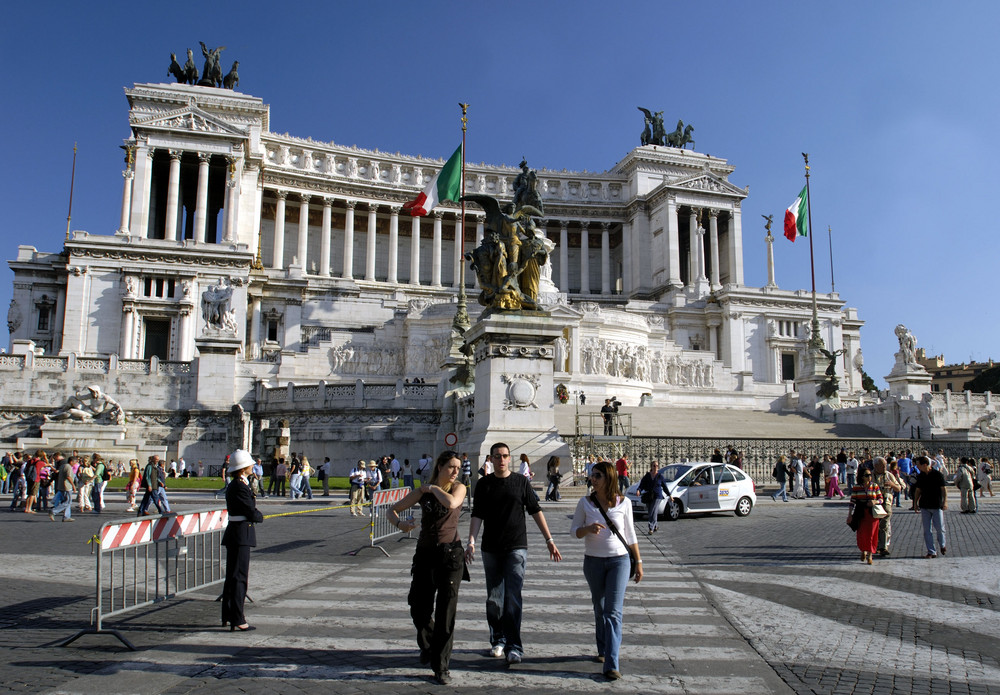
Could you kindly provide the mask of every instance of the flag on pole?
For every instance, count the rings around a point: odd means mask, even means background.
[[[784,221],[784,234],[786,238],[793,242],[800,236],[804,237],[808,236],[808,207],[807,186],[803,188],[794,202],[786,210]]]
[[[412,216],[416,217],[425,216],[442,201],[447,200],[457,201],[461,195],[462,163],[462,146],[460,145],[442,168],[434,177],[425,189],[414,199],[404,204],[403,209],[409,211]]]

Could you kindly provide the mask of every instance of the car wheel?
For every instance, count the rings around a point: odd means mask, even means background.
[[[751,512],[753,505],[749,497],[742,497],[737,503],[735,510],[735,515],[742,517],[746,516]]]
[[[680,502],[673,498],[667,499],[667,502],[664,511],[664,519],[671,521],[676,521],[680,516],[682,511]]]

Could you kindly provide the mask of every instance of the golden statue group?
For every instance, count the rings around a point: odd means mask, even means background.
[[[527,309],[532,310],[538,309],[538,298],[541,270],[549,258],[544,232],[537,228],[531,217],[543,215],[543,207],[536,189],[536,172],[528,169],[526,161],[521,161],[521,172],[514,180],[514,202],[501,205],[497,199],[486,195],[467,195],[461,199],[479,204],[486,214],[483,242],[470,253],[471,267],[476,273],[480,288],[479,303],[489,308],[506,311]]]

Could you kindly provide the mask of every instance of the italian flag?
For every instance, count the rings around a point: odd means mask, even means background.
[[[403,209],[409,211],[411,216],[418,217],[425,216],[442,201],[447,200],[457,201],[461,193],[462,159],[462,145],[459,146],[443,167],[435,176],[424,190],[414,199],[404,204]]]
[[[808,236],[808,216],[807,187],[804,187],[794,202],[786,210],[784,221],[784,234],[786,238],[793,242],[799,236],[805,237]]]

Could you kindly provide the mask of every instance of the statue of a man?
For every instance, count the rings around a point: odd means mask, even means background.
[[[898,324],[895,329],[895,334],[899,342],[901,358],[904,364],[917,364],[915,352],[917,340],[913,334],[902,324]]]
[[[97,385],[89,385],[82,391],[76,393],[69,398],[64,405],[49,415],[44,416],[45,422],[54,421],[72,420],[82,422],[88,422],[100,419],[110,424],[122,425],[125,421],[124,412],[120,404],[109,396],[103,393],[101,387]]]
[[[233,293],[233,288],[229,283],[227,278],[223,278],[217,284],[210,287],[202,293],[202,312],[207,328],[228,331],[226,315],[230,310],[230,303]]]

